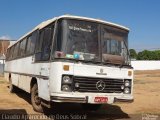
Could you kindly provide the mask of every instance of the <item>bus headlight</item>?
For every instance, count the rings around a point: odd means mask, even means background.
[[[71,84],[72,83],[72,79],[68,76],[63,76],[62,81],[63,84],[67,84],[67,83]]]
[[[62,85],[62,91],[69,92],[73,91],[72,90],[70,86],[68,85]]]
[[[132,83],[131,79],[125,79],[124,82],[124,89],[123,90],[124,94],[130,94],[131,93]]]
[[[69,75],[63,75],[62,78],[61,86],[61,90],[67,92],[71,92],[73,87],[72,82],[73,84],[73,76]]]
[[[124,91],[125,94],[129,94],[130,93],[130,89],[129,88],[125,88]]]
[[[124,86],[125,85],[126,87],[130,86],[130,81],[129,80],[125,80]]]

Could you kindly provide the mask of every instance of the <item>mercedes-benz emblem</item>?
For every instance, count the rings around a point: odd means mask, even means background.
[[[103,73],[103,69],[101,67],[100,71],[101,75]]]
[[[105,86],[105,82],[104,82],[101,80],[97,82],[96,85],[97,90],[102,91],[104,90]]]

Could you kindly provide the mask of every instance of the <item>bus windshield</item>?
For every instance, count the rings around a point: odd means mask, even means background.
[[[60,27],[59,32],[61,37],[57,37],[60,38],[57,40],[58,44],[56,45],[60,45],[57,47],[62,49],[59,50],[61,51],[65,54],[65,58],[71,59],[75,59],[87,61],[100,62],[108,63],[108,62],[112,63],[121,64],[125,63],[125,61],[127,54],[127,46],[124,45],[124,40],[128,41],[127,40],[127,34],[114,29],[115,28],[111,27],[92,22],[77,20],[65,19],[67,20],[62,20],[60,23]]]
[[[107,26],[103,26],[101,30],[101,41],[102,45],[101,43],[102,51],[102,58],[103,62],[109,62],[113,63],[122,64],[126,63],[128,60],[128,50],[127,45],[128,33],[123,31],[122,30]]]

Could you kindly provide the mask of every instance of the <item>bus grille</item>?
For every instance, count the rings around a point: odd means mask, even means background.
[[[77,83],[78,85],[78,87],[75,87],[74,86],[74,91],[83,92],[88,92],[103,93],[122,93],[123,91],[123,89],[120,89],[122,88],[120,87],[124,85],[123,79],[116,79],[104,78],[106,79],[100,78],[96,78],[80,77],[74,77],[74,82],[75,86],[76,86]],[[98,84],[99,82],[99,86]],[[101,82],[101,86],[100,84]],[[97,87],[98,86],[100,87]]]

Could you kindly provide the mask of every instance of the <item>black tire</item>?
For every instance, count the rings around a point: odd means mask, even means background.
[[[9,92],[12,93],[16,92],[16,85],[15,87],[12,83],[12,80],[13,79],[9,78]]]
[[[82,108],[85,110],[90,111],[96,111],[102,106],[99,104],[82,104]]]
[[[38,112],[42,112],[40,113],[44,112],[43,109],[43,107],[41,103],[41,98],[38,97],[38,85],[36,84],[35,83],[31,89],[31,101],[33,109]]]

